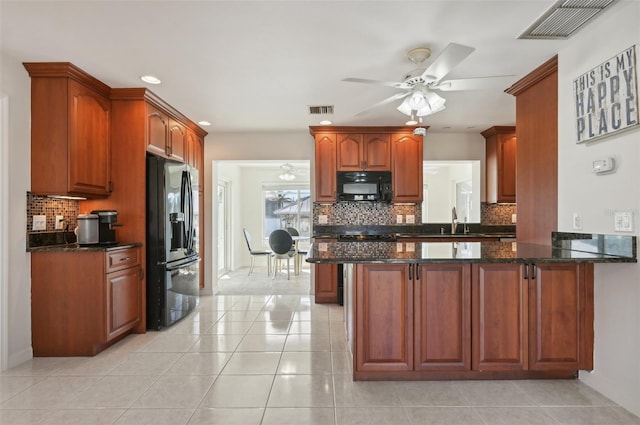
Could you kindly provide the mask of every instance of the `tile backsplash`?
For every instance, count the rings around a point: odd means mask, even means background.
[[[55,221],[56,215],[62,215],[64,218],[64,225],[68,227],[71,231],[77,226],[77,217],[79,213],[79,201],[73,200],[51,198],[44,196],[35,195],[27,191],[27,233],[40,233],[57,231],[61,232],[65,229],[55,230]],[[46,215],[46,230],[42,231],[33,231],[33,215]]]
[[[406,215],[414,215],[416,225],[421,224],[422,209],[420,204],[399,204],[364,202],[342,202],[333,204],[318,203],[313,205],[313,225],[325,224],[330,225],[397,225],[397,215],[403,215],[403,224],[406,224]],[[481,203],[481,225],[512,225],[512,214],[516,214],[516,204],[493,204]],[[326,216],[327,223],[320,223],[319,219],[320,215]]]
[[[327,216],[327,224],[334,225],[388,225],[397,224],[397,215],[403,215],[403,224],[406,224],[406,215],[414,215],[415,220],[415,224],[420,224],[421,218],[421,205],[407,204],[396,204],[373,202],[341,202],[334,204],[313,204],[313,219],[315,225],[319,224],[319,216],[323,215]]]

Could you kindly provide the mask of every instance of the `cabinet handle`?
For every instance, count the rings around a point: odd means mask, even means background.
[[[416,280],[420,280],[420,265],[418,264],[415,265],[416,273],[415,273],[416,275]]]
[[[120,258],[120,260],[118,261],[123,262],[131,260],[131,257],[123,257],[125,258]]]
[[[413,280],[413,264],[409,264],[409,280]]]
[[[531,277],[532,279],[536,279],[536,268],[538,268],[534,265],[536,264],[532,264],[530,265],[532,270]]]
[[[525,264],[524,277],[524,279],[529,279],[528,273],[529,269],[529,264]]]

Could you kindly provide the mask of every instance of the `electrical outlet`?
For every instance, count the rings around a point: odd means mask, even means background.
[[[402,224],[403,222],[403,215],[399,214],[397,215],[396,216],[396,223],[398,224]]]
[[[582,215],[579,213],[573,213],[572,220],[572,226],[573,230],[581,230],[582,228]]]
[[[39,231],[46,230],[46,216],[44,215],[35,215],[33,216],[32,229],[35,231]]]
[[[512,214],[511,221],[514,225],[517,221],[517,214]]]
[[[318,220],[319,224],[327,224],[328,222],[328,216],[326,215],[318,215]]]
[[[411,214],[407,214],[406,217],[406,223],[409,224],[414,224],[415,222],[415,215]]]
[[[614,225],[615,231],[629,232],[633,232],[633,212],[629,211],[614,212]]]
[[[62,230],[64,227],[64,217],[61,215],[56,215],[55,225],[55,229],[58,230]]]

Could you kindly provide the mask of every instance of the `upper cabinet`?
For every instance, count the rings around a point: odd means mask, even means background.
[[[316,202],[336,202],[336,171],[392,171],[393,202],[422,203],[422,181],[423,137],[413,134],[413,129],[405,127],[321,127],[311,126],[310,131],[315,140],[315,170]]]
[[[183,162],[185,161],[186,133],[186,128],[182,124],[170,117],[162,110],[148,103],[147,108],[147,151],[157,155]]]
[[[337,134],[337,171],[357,171],[361,170],[376,171],[388,171],[391,169],[390,138],[390,134]]]
[[[517,242],[548,244],[550,232],[557,230],[558,200],[558,89],[557,55],[556,55],[510,87],[506,92],[516,97],[516,102],[517,170],[516,183],[518,194],[517,204],[518,214],[518,224],[516,230]]]
[[[336,133],[315,133],[315,202],[336,202]]]
[[[204,141],[202,137],[198,136],[195,132],[190,129],[187,129],[186,140],[186,158],[185,162],[193,167],[197,169],[201,172],[203,171],[202,165],[204,161],[203,154]]]
[[[512,126],[494,126],[480,133],[486,138],[486,198],[489,203],[516,203],[516,128]]]
[[[423,190],[423,137],[409,132],[404,133],[401,132],[392,134],[392,141],[391,145],[392,149],[392,174],[393,198],[394,202],[421,203]]]
[[[110,88],[70,63],[23,63],[31,78],[31,192],[41,195],[76,196],[89,198],[108,197],[111,191],[111,115]]]

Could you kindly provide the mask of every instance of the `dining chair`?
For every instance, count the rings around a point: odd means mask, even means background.
[[[308,250],[304,249],[300,249],[300,241],[296,240],[294,244],[296,253],[297,253],[295,263],[295,267],[294,267],[296,275],[300,273],[301,268],[302,264],[302,258],[307,256]],[[293,237],[299,237],[300,235],[299,231],[295,228],[291,227],[286,227],[285,230]]]
[[[283,229],[277,229],[272,232],[269,237],[269,244],[274,256],[274,269],[273,278],[275,279],[277,271],[277,261],[281,259],[287,259],[287,278],[290,279],[290,259],[297,254],[293,247],[293,240],[291,234]]]
[[[255,263],[255,256],[267,256],[268,264],[268,277],[271,273],[271,257],[273,256],[273,252],[270,250],[256,250],[253,248],[251,235],[247,229],[243,227],[243,231],[249,252],[251,256],[251,262],[250,269],[248,275],[250,275],[253,271]]]

